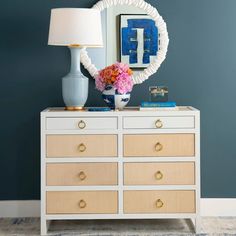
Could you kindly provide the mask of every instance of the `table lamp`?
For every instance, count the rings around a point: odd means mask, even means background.
[[[83,109],[88,97],[88,89],[89,79],[82,74],[80,68],[80,52],[83,47],[103,47],[102,32],[101,19],[101,15],[99,11],[94,9],[72,8],[58,8],[51,10],[51,14],[49,34],[48,45],[63,46],[69,47],[71,54],[71,68],[69,74],[62,78],[62,93],[64,102],[67,110],[81,110]]]

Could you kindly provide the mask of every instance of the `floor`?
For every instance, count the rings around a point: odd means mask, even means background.
[[[129,236],[156,236],[160,235],[167,236],[190,235],[194,235],[192,224],[187,220],[123,220],[119,221],[113,220],[101,220],[99,221],[55,221],[51,223],[49,234],[55,236],[78,236],[76,235],[85,236],[116,236],[120,235]],[[40,225],[40,218],[20,218],[18,219],[0,219],[0,236],[5,235],[24,236],[28,235],[33,236],[39,235]],[[214,218],[202,218],[202,233],[199,235],[220,235],[229,236],[236,235],[236,217],[224,217]]]

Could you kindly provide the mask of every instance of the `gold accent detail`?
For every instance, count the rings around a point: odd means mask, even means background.
[[[68,47],[73,48],[79,48],[90,47],[101,48],[104,46],[102,45],[87,45],[75,44],[71,44],[69,45],[68,46]]]
[[[160,180],[163,179],[163,175],[161,171],[157,171],[155,174],[155,176],[156,180]]]
[[[163,126],[163,124],[161,120],[159,118],[155,123],[156,128],[162,128]]]
[[[158,152],[162,151],[163,150],[163,146],[159,141],[155,146],[155,150]]]
[[[159,209],[163,207],[164,205],[164,204],[161,199],[157,199],[156,203],[156,207]]]
[[[85,152],[86,150],[86,146],[82,143],[77,147],[79,148],[79,152]]]
[[[85,110],[84,107],[78,107],[68,106],[70,107],[65,107],[65,110],[70,111],[81,111]]]
[[[79,177],[81,181],[85,180],[87,176],[86,175],[82,170],[79,174]]]
[[[84,129],[86,127],[86,123],[82,120],[80,122],[79,120],[78,126],[80,129]]]
[[[80,200],[79,203],[79,207],[82,209],[86,207],[87,205],[85,201],[84,200]]]
[[[79,44],[72,44],[70,45],[69,46],[69,47],[76,48],[81,47],[81,45]]]

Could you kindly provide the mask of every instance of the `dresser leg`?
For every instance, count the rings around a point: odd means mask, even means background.
[[[41,218],[41,233],[40,231],[41,236],[46,236],[47,235],[50,224],[50,220],[46,220]]]
[[[189,222],[190,222],[191,226],[191,228],[193,228],[196,234],[201,234],[201,217],[197,217],[195,218],[191,218]]]
[[[201,217],[197,217],[195,220],[195,232],[196,234],[200,234],[201,232]]]

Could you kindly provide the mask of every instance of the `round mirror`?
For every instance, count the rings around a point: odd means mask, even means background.
[[[118,61],[127,64],[134,71],[133,78],[134,84],[140,84],[149,78],[152,74],[156,73],[163,61],[165,60],[168,48],[169,41],[166,23],[155,8],[143,0],[101,0],[92,7],[100,11],[101,11],[102,17],[104,40],[104,49],[98,49],[89,56],[92,51],[82,50],[81,57],[81,62],[91,75],[93,78],[97,75],[99,70]],[[94,60],[98,61],[100,65],[95,65],[91,62]]]

